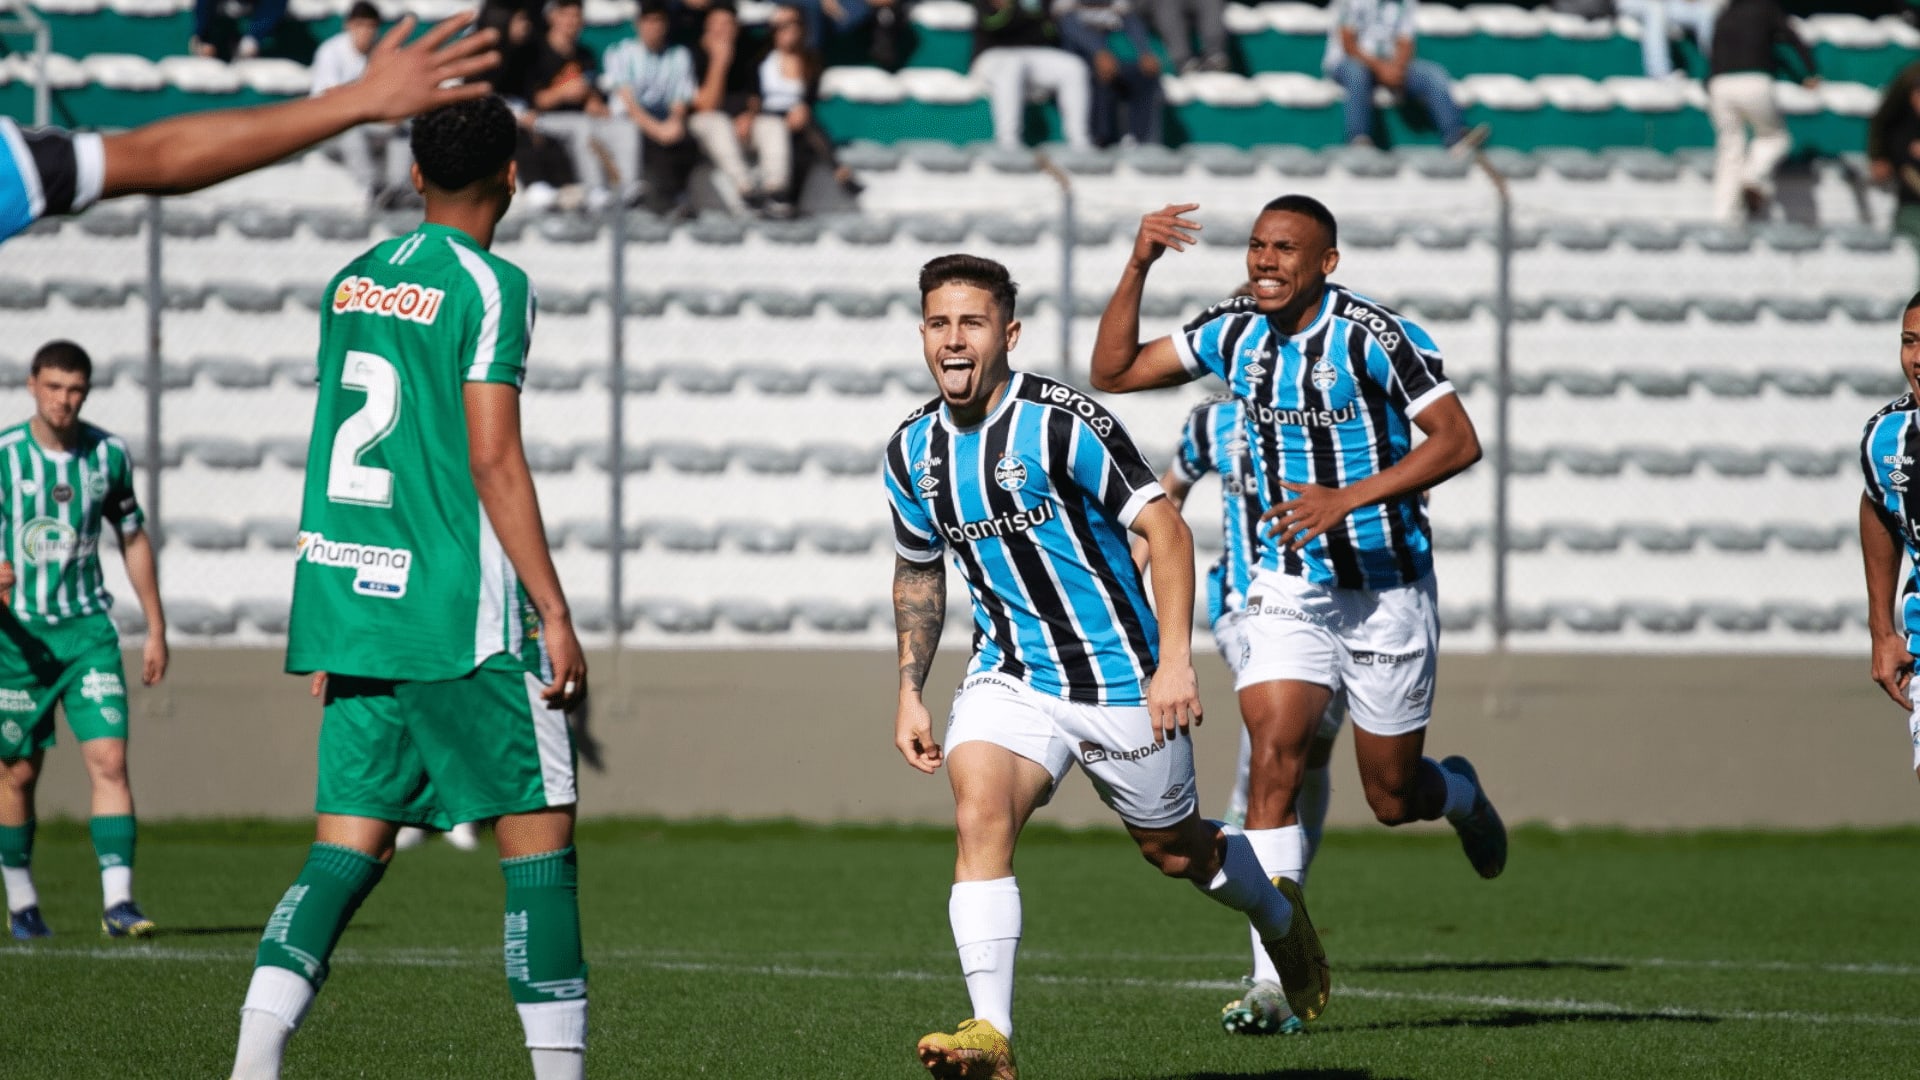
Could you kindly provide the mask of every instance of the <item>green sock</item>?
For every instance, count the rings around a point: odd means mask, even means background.
[[[105,870],[116,866],[133,867],[136,841],[136,822],[133,815],[92,816],[89,826],[92,841],[101,870]]]
[[[386,864],[366,854],[338,845],[314,843],[295,883],[287,891],[270,916],[257,953],[256,966],[280,967],[303,975],[317,990],[327,977],[329,957],[352,915],[381,879]]]
[[[587,966],[583,958],[577,896],[577,855],[572,845],[559,851],[501,861],[506,887],[504,950],[506,973],[513,1001],[522,1004],[583,999],[586,995]]]
[[[30,818],[24,825],[16,826],[0,825],[0,866],[23,868],[30,866],[37,821]]]

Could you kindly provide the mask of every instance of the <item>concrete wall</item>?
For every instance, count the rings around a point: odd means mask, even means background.
[[[1920,820],[1920,804],[1904,717],[1866,677],[1867,660],[1777,657],[1472,656],[1444,659],[1430,746],[1436,756],[1457,752],[1472,756],[1507,820],[1644,827],[1888,825]],[[946,781],[912,772],[892,749],[893,657],[879,652],[650,652],[592,657],[593,707],[587,726],[601,767],[583,767],[583,806],[589,815],[788,817],[825,821],[946,821],[952,809]],[[181,650],[163,687],[136,692],[131,766],[140,812],[148,818],[310,814],[318,707],[306,694],[305,681],[281,674],[278,650]],[[1197,739],[1203,809],[1218,814],[1230,784],[1238,723],[1229,676],[1210,655],[1199,668],[1210,718]],[[85,815],[85,780],[68,731],[48,760],[40,796],[42,816]],[[1072,776],[1044,817],[1062,824],[1111,821],[1083,779]],[[1344,737],[1335,761],[1333,822],[1369,821]],[[932,676],[930,702],[938,725],[965,658],[951,647]]]

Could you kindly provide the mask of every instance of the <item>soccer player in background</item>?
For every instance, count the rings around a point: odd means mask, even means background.
[[[1868,600],[1868,624],[1872,641],[1871,676],[1902,709],[1908,710],[1916,774],[1920,777],[1920,711],[1910,699],[1916,652],[1920,654],[1920,562],[1915,562],[1903,589],[1899,589],[1902,559],[1920,560],[1920,506],[1909,496],[1920,455],[1920,346],[1920,294],[1913,295],[1905,309],[1900,334],[1900,365],[1909,390],[1880,409],[1868,422],[1862,440],[1862,465],[1865,487],[1860,506],[1859,525]]]
[[[155,928],[132,898],[136,826],[127,769],[128,703],[119,643],[98,554],[104,524],[113,523],[130,580],[148,624],[141,676],[149,687],[162,679],[168,666],[165,619],[158,588],[154,553],[135,494],[130,456],[123,441],[78,418],[90,387],[92,364],[87,352],[69,340],[44,344],[32,359],[28,384],[37,410],[31,419],[0,432],[0,592],[8,597],[0,620],[0,879],[4,879],[11,934],[19,940],[52,936],[39,908],[30,868],[35,828],[34,793],[45,751],[55,743],[54,708],[58,704],[81,751],[91,787],[90,830],[103,882],[102,930],[110,937],[145,936]]]
[[[1263,525],[1242,621],[1246,655],[1235,680],[1252,746],[1246,833],[1268,874],[1298,880],[1306,865],[1306,843],[1295,809],[1310,745],[1335,692],[1345,691],[1361,779],[1369,805],[1384,825],[1447,817],[1477,872],[1491,879],[1504,869],[1507,834],[1468,761],[1456,756],[1437,763],[1422,754],[1433,701],[1439,631],[1430,539],[1421,493],[1476,462],[1481,452],[1473,426],[1445,374],[1437,348],[1422,327],[1327,279],[1339,263],[1336,222],[1324,204],[1292,194],[1265,205],[1248,238],[1247,269],[1252,295],[1217,304],[1174,335],[1139,343],[1139,307],[1149,267],[1170,247],[1181,251],[1196,238],[1195,205],[1169,206],[1144,217],[1126,268],[1102,318],[1093,356],[1092,382],[1104,392],[1127,392],[1178,385],[1212,372],[1241,400]],[[1415,425],[1427,438],[1412,446]]]
[[[1229,396],[1209,399],[1190,412],[1172,463],[1159,480],[1170,504],[1183,510],[1194,485],[1210,471],[1220,477],[1224,550],[1207,573],[1208,622],[1220,654],[1236,678],[1247,656],[1241,627],[1261,509],[1252,467],[1242,404]],[[1222,1028],[1233,1034],[1262,1035],[1298,1032],[1303,1027],[1288,1007],[1272,961],[1256,937],[1253,950],[1253,972],[1242,995],[1222,1007]],[[1330,799],[1329,759],[1343,720],[1344,704],[1338,693],[1322,717],[1309,749],[1295,807],[1305,845],[1300,885],[1318,848]],[[1245,824],[1252,740],[1241,724],[1235,784],[1224,819],[1236,826]],[[1134,562],[1144,571],[1149,567],[1147,546],[1137,537],[1133,542]]]
[[[371,50],[362,78],[323,96],[264,106],[212,111],[163,120],[115,134],[75,133],[56,128],[24,129],[0,115],[0,244],[42,217],[79,213],[101,199],[137,194],[185,194],[257,169],[366,123],[401,121],[419,112],[486,94],[487,84],[456,82],[498,66],[497,35],[488,30],[451,41],[474,17],[468,12],[445,19],[415,41],[405,44],[417,21],[406,16]]]
[[[573,1080],[584,1075],[587,990],[577,903],[574,748],[565,715],[586,693],[586,669],[549,551],[520,435],[519,396],[534,317],[534,297],[525,273],[487,250],[514,192],[517,125],[504,101],[492,95],[425,113],[413,125],[414,182],[426,201],[426,223],[367,251],[331,280],[322,316],[318,395],[306,475],[287,659],[289,672],[309,674],[325,705],[319,737],[316,840],[299,875],[269,917],[243,1010],[234,1076],[240,1080],[278,1077],[285,1046],[329,973],[329,956],[353,913],[380,880],[401,825],[446,826],[498,815],[496,834],[506,886],[505,949],[507,981],[522,1022],[536,1080]]]
[[[972,255],[948,255],[921,270],[923,355],[941,393],[900,426],[887,444],[884,469],[895,536],[894,608],[901,663],[895,744],[911,766],[931,775],[945,762],[955,797],[958,856],[948,912],[974,1014],[954,1032],[929,1034],[918,1045],[919,1058],[936,1077],[1016,1077],[1011,1045],[1014,962],[1023,927],[1012,857],[1021,829],[1077,760],[1152,865],[1247,916],[1275,960],[1294,1010],[1314,1019],[1327,1003],[1328,975],[1319,943],[1293,882],[1270,883],[1245,840],[1200,817],[1188,728],[1201,717],[1189,650],[1193,577],[1191,534],[1116,417],[1070,385],[1009,368],[1008,353],[1017,345],[1016,287],[1004,266]],[[973,601],[975,650],[968,675],[953,701],[944,746],[934,740],[922,692],[946,615],[944,554],[952,553]],[[1128,550],[1129,530],[1148,543],[1161,618],[1157,623]]]

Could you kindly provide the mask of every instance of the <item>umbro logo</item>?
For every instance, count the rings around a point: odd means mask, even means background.
[[[1250,376],[1256,378],[1265,374],[1268,369],[1256,361],[1246,364],[1243,370]]]
[[[921,492],[925,494],[931,494],[938,488],[939,482],[938,478],[930,474],[924,474],[916,485]]]

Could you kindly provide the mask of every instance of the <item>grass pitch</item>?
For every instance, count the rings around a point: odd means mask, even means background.
[[[1306,1036],[1254,1039],[1225,1036],[1215,1020],[1245,965],[1243,924],[1181,883],[1160,880],[1117,832],[1069,833],[1035,826],[1019,855],[1026,924],[1016,1008],[1023,1075],[1032,1080],[1245,1080],[1290,1077],[1884,1077],[1920,1071],[1920,833],[1636,835],[1518,831],[1507,876],[1489,884],[1473,876],[1450,833],[1333,832],[1313,869],[1310,897],[1336,972],[1332,1006]],[[945,915],[952,840],[941,830],[608,822],[581,830],[582,900],[593,993],[589,1073],[600,1077],[913,1078],[915,1039],[968,1015]],[[0,1075],[27,1078],[225,1077],[258,927],[302,861],[307,827],[273,824],[143,826],[137,892],[162,932],[150,942],[105,941],[97,932],[98,884],[83,826],[43,827],[35,862],[52,942],[0,945]],[[344,937],[332,978],[291,1050],[286,1077],[523,1077],[529,1072],[500,970],[500,880],[494,859],[433,844],[401,856]]]

